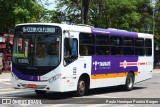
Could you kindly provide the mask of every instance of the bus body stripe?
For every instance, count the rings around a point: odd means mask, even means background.
[[[123,72],[125,73],[117,73],[103,74],[99,74],[91,75],[91,79],[100,79],[111,78],[122,77],[126,77],[128,74],[128,72]],[[137,76],[138,76],[138,72],[134,72],[134,75]]]

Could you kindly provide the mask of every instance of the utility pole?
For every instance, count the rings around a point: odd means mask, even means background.
[[[155,0],[152,0],[152,6],[153,10],[152,8],[153,12],[153,17],[152,15],[153,21],[153,35],[154,35],[155,23]]]

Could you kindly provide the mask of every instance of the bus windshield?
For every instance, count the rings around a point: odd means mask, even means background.
[[[58,65],[60,62],[60,50],[61,38],[57,35],[41,34],[16,34],[14,38],[13,55],[13,64],[17,64],[33,66],[58,66]]]

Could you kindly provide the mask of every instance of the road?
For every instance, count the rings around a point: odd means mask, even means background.
[[[130,107],[159,107],[160,105],[160,104],[154,104],[156,105],[150,104],[105,104],[107,99],[111,100],[113,100],[108,98],[121,98],[119,99],[125,98],[124,100],[128,100],[127,98],[160,98],[160,70],[158,71],[155,70],[153,74],[153,75],[152,79],[135,84],[133,90],[128,92],[124,91],[123,90],[121,87],[110,87],[97,89],[93,89],[89,91],[88,95],[80,98],[78,97],[74,97],[71,92],[65,93],[57,93],[49,92],[45,95],[47,96],[40,97],[42,96],[37,96],[34,91],[30,90],[26,90],[12,89],[11,87],[10,80],[0,79],[0,98],[6,99],[11,98],[18,100],[20,100],[31,99],[35,101],[35,100],[46,104],[34,105],[34,107],[67,107],[75,107],[75,105],[76,103],[76,106],[85,107]],[[23,104],[19,104],[21,105],[12,105],[12,107],[16,107],[23,106],[27,107],[32,105]],[[11,105],[7,104],[3,105],[0,105],[0,107],[11,107]]]

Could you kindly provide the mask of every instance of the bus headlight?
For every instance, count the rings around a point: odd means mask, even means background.
[[[49,83],[51,83],[61,77],[61,74],[58,74],[49,79]]]
[[[16,80],[18,80],[18,78],[15,74],[11,72],[12,77]]]

